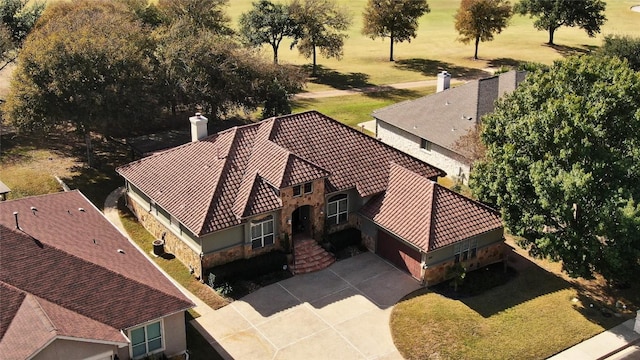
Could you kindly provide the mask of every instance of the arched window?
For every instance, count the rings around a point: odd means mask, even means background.
[[[252,249],[260,248],[274,243],[274,234],[273,217],[271,214],[270,216],[257,220],[251,222],[251,235]]]
[[[348,198],[346,194],[340,194],[332,197],[328,199],[327,206],[327,220],[330,225],[335,225],[341,223],[346,222],[348,218]]]

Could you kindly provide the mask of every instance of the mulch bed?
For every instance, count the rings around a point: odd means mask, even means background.
[[[467,272],[462,284],[459,284],[456,292],[451,281],[445,281],[431,287],[431,290],[443,296],[453,299],[461,299],[479,295],[486,291],[495,287],[503,285],[518,275],[517,271],[511,267],[507,266],[506,271],[503,263],[496,263],[473,271]]]

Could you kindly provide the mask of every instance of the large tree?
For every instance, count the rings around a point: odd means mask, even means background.
[[[480,42],[492,41],[495,33],[500,33],[507,26],[512,14],[511,4],[506,0],[462,0],[459,8],[455,16],[455,27],[460,35],[459,40],[466,44],[474,40],[475,46],[474,59],[478,59],[478,47]]]
[[[280,44],[285,37],[289,37],[293,38],[296,35],[298,27],[290,15],[288,6],[283,4],[275,4],[267,0],[262,0],[253,4],[253,8],[247,12],[242,14],[240,18],[240,34],[249,45],[256,46],[260,46],[264,44],[268,44],[272,47],[274,64],[278,64],[278,51]]]
[[[417,36],[418,21],[421,16],[431,11],[426,0],[368,0],[364,13],[364,25],[362,33],[374,39],[379,38],[390,38],[390,61],[394,61],[393,47],[395,43],[400,43],[406,41],[410,42],[412,38]]]
[[[172,25],[181,27],[186,31],[197,32],[203,29],[219,34],[223,34],[228,35],[234,33],[230,26],[230,19],[226,12],[226,7],[228,4],[229,0],[158,0],[158,10],[163,20]]]
[[[343,32],[351,26],[351,16],[345,8],[338,6],[333,0],[294,0],[291,4],[291,13],[293,18],[299,26],[299,30],[297,34],[296,42],[299,52],[307,58],[312,57],[312,73],[316,75],[317,59],[316,49],[319,49],[321,54],[326,57],[341,58],[343,54],[344,42],[348,35]]]
[[[627,281],[639,270],[640,242],[640,109],[640,74],[630,69],[624,60],[601,56],[582,56],[556,62],[549,69],[536,71],[514,92],[498,102],[495,112],[485,117],[482,138],[487,146],[486,159],[478,164],[471,176],[470,184],[475,194],[483,201],[494,204],[500,209],[506,225],[513,234],[522,237],[520,244],[529,248],[531,254],[562,261],[564,270],[571,276],[590,277],[595,271],[610,280]]]
[[[514,6],[514,10],[522,15],[528,14],[532,17],[537,18],[534,23],[534,27],[540,30],[548,31],[549,37],[548,44],[553,45],[555,32],[558,28],[563,26],[572,27],[578,27],[584,30],[591,37],[600,32],[600,27],[605,23],[606,19],[604,14],[606,5],[604,1],[600,0],[522,0]]]
[[[156,115],[153,97],[152,67],[148,55],[152,49],[145,31],[130,10],[121,3],[104,0],[78,0],[73,2],[56,2],[49,5],[34,29],[25,42],[19,56],[18,63],[4,109],[6,117],[21,130],[46,130],[59,125],[70,124],[86,137],[88,149],[90,149],[90,132],[95,131],[105,135],[120,129],[133,127],[136,123]],[[88,155],[91,166],[91,151]]]
[[[0,70],[16,59],[18,50],[42,13],[45,6],[45,2],[31,2],[27,0],[1,0],[0,5]]]

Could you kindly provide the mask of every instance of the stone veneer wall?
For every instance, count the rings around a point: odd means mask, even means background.
[[[146,209],[140,206],[138,202],[127,195],[127,204],[129,208],[134,214],[142,225],[157,239],[161,239],[164,232],[164,239],[165,243],[164,247],[166,252],[174,255],[186,266],[191,269],[196,277],[201,278],[202,271],[199,253],[195,251],[174,234],[168,227],[163,224]]]
[[[280,195],[283,206],[281,210],[279,228],[280,233],[286,233],[292,240],[292,225],[289,220],[291,220],[293,212],[299,207],[307,205],[311,206],[310,217],[310,222],[314,230],[312,234],[315,240],[320,240],[324,226],[325,220],[324,216],[325,202],[325,178],[312,181],[312,189],[313,191],[309,194],[293,197],[293,187],[280,189]]]
[[[506,250],[506,245],[502,242],[500,242],[478,249],[476,258],[470,259],[462,263],[469,272],[485,266],[502,261],[503,261]],[[453,256],[451,259],[433,266],[429,266],[425,271],[424,276],[424,281],[425,285],[431,286],[446,280],[446,273],[448,268],[455,265]]]

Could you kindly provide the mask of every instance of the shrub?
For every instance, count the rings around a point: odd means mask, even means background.
[[[222,292],[227,289],[228,283],[237,280],[251,280],[265,274],[282,270],[283,266],[287,264],[287,259],[284,253],[277,251],[272,251],[252,258],[238,260],[222,265],[211,268],[208,274],[208,284],[213,288]]]
[[[359,246],[361,243],[361,234],[360,230],[354,228],[350,228],[334,233],[328,235],[328,240],[331,245],[331,251],[335,253],[339,252],[344,249],[351,246]]]

